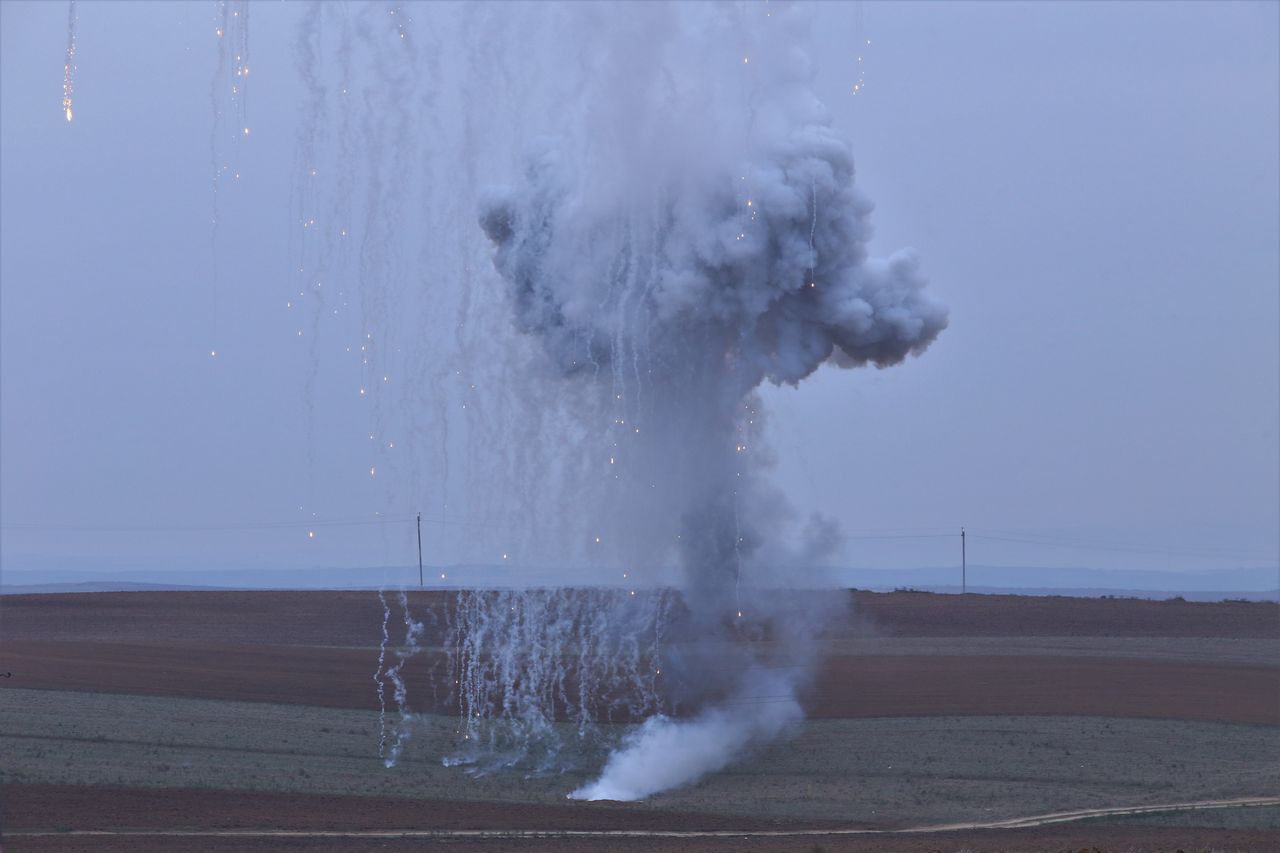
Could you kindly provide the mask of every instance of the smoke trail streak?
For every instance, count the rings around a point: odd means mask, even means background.
[[[67,123],[71,122],[73,118],[73,99],[76,46],[76,31],[77,19],[76,0],[70,0],[68,14],[67,40],[66,55],[64,66],[64,73],[62,107]]]
[[[218,34],[226,38],[230,46],[228,51],[232,57],[232,79],[230,89],[231,101],[236,119],[236,137],[249,135],[247,100],[248,80],[250,72],[249,61],[249,17],[250,5],[248,0],[228,0],[223,4],[227,12],[224,18],[224,30]]]
[[[226,48],[223,38],[226,30],[228,10],[225,2],[218,5],[219,17],[215,32],[217,38],[216,63],[210,84],[210,103],[211,113],[210,138],[211,194],[210,265],[210,327],[211,357],[216,357],[218,341],[217,319],[218,315],[219,255],[219,241],[220,215],[219,192],[221,175],[226,168],[222,161],[219,143],[220,139],[222,112],[219,94],[226,61]]]
[[[402,588],[398,594],[398,600],[401,608],[405,633],[404,645],[396,651],[397,663],[387,671],[387,676],[391,679],[394,689],[393,693],[399,715],[395,727],[395,739],[384,761],[384,765],[388,768],[395,767],[412,733],[411,727],[414,717],[408,701],[408,687],[402,671],[408,662],[421,651],[419,644],[426,626],[421,622],[414,620],[410,612],[407,594]]]
[[[597,721],[641,719],[664,710],[658,683],[668,596],[660,591],[556,590],[461,592],[447,644],[454,650],[449,679],[457,688],[460,712],[459,731],[466,747],[445,760],[448,765],[472,765],[481,772],[520,764],[538,771],[558,768],[566,744],[554,725],[558,719],[576,723],[578,745],[600,742],[603,735],[593,726]]]
[[[391,615],[390,607],[381,588],[378,593],[379,600],[383,607],[382,636],[379,648],[378,665],[373,677],[377,690],[379,706],[379,757],[385,758],[387,740],[385,683],[384,679],[386,652],[390,638],[389,629]]]
[[[245,92],[249,73],[248,60],[248,23],[249,5],[247,0],[220,0],[217,5],[215,32],[217,43],[217,60],[210,86],[210,103],[212,114],[210,137],[210,156],[212,175],[210,289],[211,293],[210,320],[211,358],[218,354],[219,270],[220,196],[222,182],[228,176],[237,181],[241,176],[239,170],[228,163],[224,148],[224,101],[229,98],[230,110],[235,118],[235,127],[230,135],[233,148],[249,136]],[[228,57],[230,57],[230,80],[223,79],[228,73]]]

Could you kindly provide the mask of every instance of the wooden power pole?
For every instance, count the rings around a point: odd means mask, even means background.
[[[417,513],[417,535],[420,588],[424,586],[423,574],[422,551],[421,526],[421,513]]]
[[[963,526],[961,531],[962,553],[962,594],[966,593],[967,589],[967,572],[966,549],[966,536]]]

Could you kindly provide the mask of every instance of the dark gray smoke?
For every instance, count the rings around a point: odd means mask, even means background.
[[[623,558],[650,566],[678,553],[691,621],[682,670],[670,675],[682,698],[704,709],[686,724],[653,720],[612,758],[601,780],[576,795],[629,799],[683,783],[725,764],[749,741],[775,734],[800,712],[790,694],[812,655],[813,625],[802,629],[777,596],[752,596],[749,590],[785,586],[789,580],[761,560],[787,512],[763,483],[757,387],[763,382],[796,384],[823,365],[888,367],[925,350],[947,324],[947,311],[927,296],[914,254],[904,250],[883,261],[868,258],[871,204],[855,189],[853,153],[831,130],[825,110],[810,91],[802,15],[745,6],[731,22],[722,11],[680,6],[638,13],[654,41],[648,57],[614,81],[604,81],[570,133],[532,145],[522,186],[493,192],[482,206],[480,224],[495,246],[494,265],[509,286],[515,326],[538,341],[563,381],[584,388],[580,416],[614,431],[607,471],[618,484],[609,510],[621,516]],[[724,732],[713,752],[670,748],[687,740],[680,727],[712,726]],[[742,640],[768,630],[782,646],[768,662],[741,648]],[[623,22],[602,23],[604,44],[619,40]],[[787,702],[763,704],[752,697],[781,691]],[[658,766],[664,768],[661,780],[636,781]],[[817,525],[815,539],[832,540],[833,531]]]

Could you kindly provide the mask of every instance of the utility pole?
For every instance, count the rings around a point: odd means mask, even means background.
[[[421,513],[417,513],[417,532],[418,556],[420,583],[420,588],[424,587],[423,575],[422,552],[421,525]]]
[[[961,532],[962,554],[962,594],[965,594],[967,590],[967,572],[966,549],[966,535],[963,526]]]

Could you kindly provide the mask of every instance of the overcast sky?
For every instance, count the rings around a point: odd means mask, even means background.
[[[854,148],[860,186],[875,202],[876,254],[914,246],[952,324],[924,357],[888,371],[821,371],[797,388],[767,392],[780,482],[798,508],[835,516],[851,537],[838,561],[859,566],[944,565],[956,556],[953,538],[856,539],[971,530],[970,560],[994,564],[1185,570],[1278,565],[1280,525],[1280,3],[962,3],[822,4],[815,11],[816,88]],[[299,5],[253,5],[252,143],[242,153],[248,187],[224,203],[216,322],[211,313],[210,81],[216,64],[213,3],[79,3],[74,122],[64,120],[61,102],[67,23],[66,3],[0,3],[0,560],[6,570],[85,566],[221,567],[363,565],[414,559],[411,524],[332,528],[308,538],[299,495],[324,490],[322,519],[353,520],[418,512],[411,493],[389,499],[367,480],[358,423],[305,450],[307,361],[288,310],[293,245],[287,236],[301,91],[293,53]],[[210,339],[226,350],[210,359]]]

